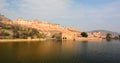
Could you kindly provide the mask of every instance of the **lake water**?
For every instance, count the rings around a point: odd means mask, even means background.
[[[5,43],[0,43],[0,63],[120,63],[120,40],[112,40],[110,41],[62,41],[64,42],[54,41],[38,42],[21,42]]]

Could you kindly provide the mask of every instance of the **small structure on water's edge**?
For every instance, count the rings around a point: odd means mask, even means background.
[[[78,38],[79,33],[75,32],[63,32],[61,38],[63,40],[77,40]]]

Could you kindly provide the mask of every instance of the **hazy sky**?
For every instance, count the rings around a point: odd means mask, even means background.
[[[19,17],[23,17],[25,19],[37,19],[46,21],[61,24],[63,26],[70,26],[75,27],[82,31],[98,30],[98,29],[107,30],[120,32],[120,0],[0,0],[0,13],[6,16],[11,19],[15,19]]]

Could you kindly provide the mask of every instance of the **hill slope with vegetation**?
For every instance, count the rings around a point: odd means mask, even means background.
[[[2,23],[2,21],[11,21],[11,20],[2,15],[0,15],[0,39],[18,39],[16,38],[20,39],[18,38],[22,39],[33,38],[43,38],[43,34],[40,34],[38,30],[31,28],[23,27],[15,25],[13,25]]]

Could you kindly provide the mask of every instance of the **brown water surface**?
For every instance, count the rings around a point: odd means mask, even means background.
[[[110,41],[103,41],[99,42],[89,41],[64,41],[62,42],[58,41],[54,41],[38,42],[14,42],[0,43],[0,63],[120,63],[120,41],[118,40],[112,40]]]

